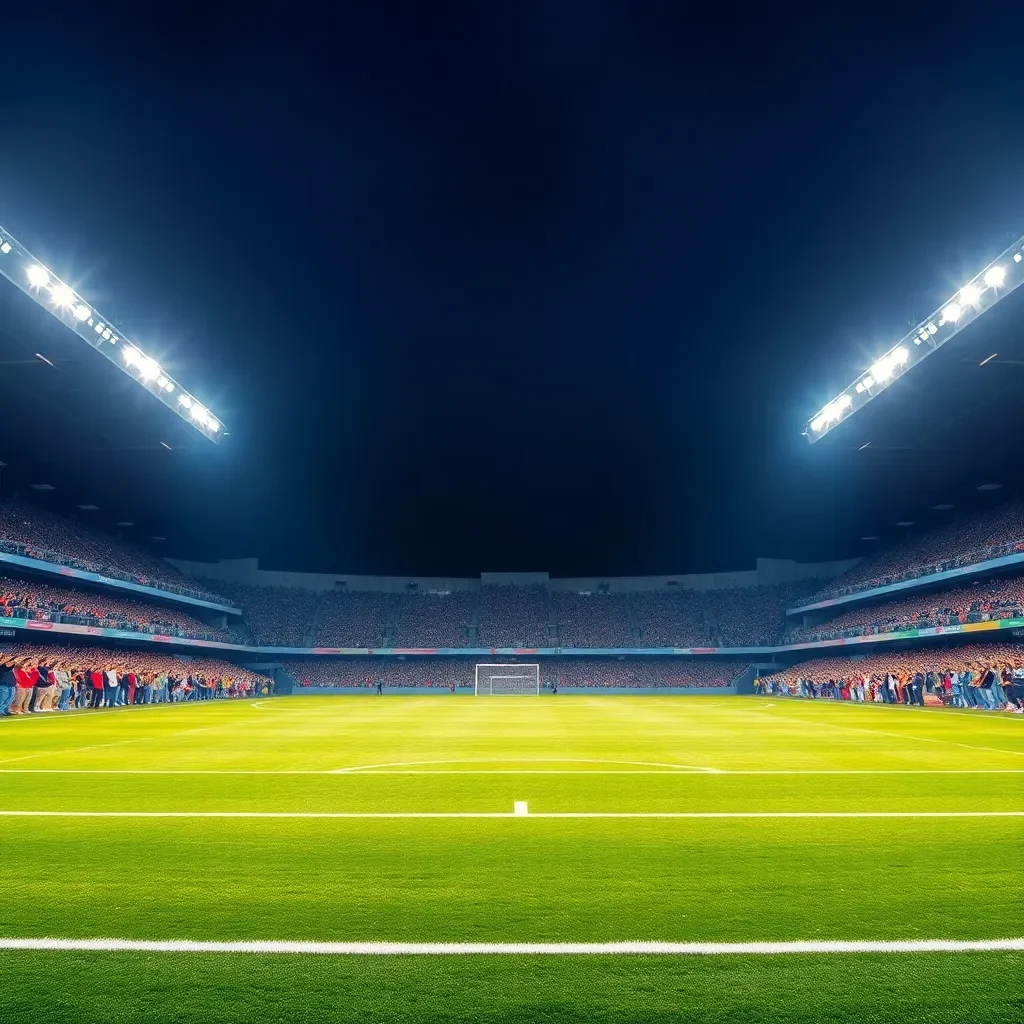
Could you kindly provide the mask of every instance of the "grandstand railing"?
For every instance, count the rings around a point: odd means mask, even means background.
[[[151,596],[171,599],[234,615],[241,615],[241,610],[213,593],[137,574],[132,574],[114,567],[96,565],[59,552],[0,538],[0,561],[63,576],[69,576],[89,582],[126,589]]]
[[[965,554],[956,558],[931,563],[886,576],[874,578],[856,585],[821,592],[805,604],[786,609],[786,615],[795,615],[817,610],[854,600],[884,595],[898,589],[910,589],[908,585],[921,586],[981,571],[1007,566],[1024,561],[1024,540],[994,545]]]

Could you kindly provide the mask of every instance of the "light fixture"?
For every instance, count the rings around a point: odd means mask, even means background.
[[[178,402],[183,408],[187,410],[192,407],[192,402],[189,396],[183,393],[179,397]]]
[[[942,323],[954,323],[959,320],[963,312],[961,306],[956,302],[950,302],[942,311]]]
[[[162,403],[211,440],[218,441],[228,433],[226,428],[201,405],[194,416],[190,416],[192,401],[180,402],[181,389],[161,368],[157,361],[141,351],[127,339],[118,336],[109,320],[102,319],[91,303],[78,294],[73,286],[63,281],[0,224],[0,276],[5,278],[26,296],[82,339],[91,342],[90,346],[158,397]],[[114,346],[120,343],[125,350],[123,359],[117,357]],[[2,258],[9,254],[13,256],[10,261]],[[95,332],[96,338],[92,338],[88,331]],[[100,342],[110,342],[110,348]]]
[[[963,287],[960,291],[960,300],[963,305],[975,305],[979,300],[981,296],[981,290],[976,284],[970,284]]]
[[[1022,254],[1018,252],[1013,255],[1014,262],[1019,263],[1022,261]]]
[[[160,367],[151,357],[143,356],[139,361],[138,365],[140,377],[146,381],[154,380],[160,375]]]
[[[50,288],[51,300],[54,304],[61,308],[71,306],[75,301],[76,297],[74,292],[68,285],[58,282]]]
[[[994,288],[1001,286],[1005,280],[1006,272],[1006,268],[1000,265],[996,265],[989,268],[984,275],[984,281],[987,286]]]
[[[43,267],[37,264],[33,264],[28,267],[26,272],[30,284],[35,288],[39,289],[47,286],[49,282],[49,274]]]

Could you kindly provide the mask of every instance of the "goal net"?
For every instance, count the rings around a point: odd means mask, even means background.
[[[475,672],[475,694],[479,696],[516,695],[540,695],[539,664],[477,664]]]

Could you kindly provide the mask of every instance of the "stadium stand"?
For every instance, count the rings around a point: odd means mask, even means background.
[[[620,648],[637,646],[630,624],[629,602],[625,594],[582,594],[565,591],[557,591],[553,593],[555,613],[557,617],[560,646],[587,648]]]
[[[805,601],[809,602],[850,595],[864,590],[917,578],[933,573],[976,564],[987,559],[1024,551],[1024,502],[1015,499],[985,512],[959,519],[942,527],[924,532],[901,543],[862,560]]]
[[[454,591],[446,594],[415,594],[403,595],[397,606],[393,646],[409,648],[469,647],[467,631],[476,611],[476,595],[467,591]]]
[[[176,608],[169,608],[102,593],[0,576],[0,613],[7,617],[121,629],[137,632],[222,642],[241,642],[241,637],[230,628],[212,626]]]
[[[181,659],[163,652],[26,644],[0,644],[0,717],[143,704],[246,697],[271,692],[274,685],[269,677],[213,658]]]
[[[642,591],[629,595],[640,629],[640,647],[703,647],[757,645],[773,644],[779,640],[784,628],[784,612],[803,587],[799,584],[784,584],[773,586],[714,590]]]
[[[318,594],[308,590],[286,587],[249,586],[237,584],[223,584],[221,588],[228,600],[232,601],[243,610],[243,621],[256,645],[305,647],[318,601]]]
[[[332,647],[371,648],[385,646],[384,640],[388,625],[393,620],[400,595],[371,591],[338,591],[324,593],[318,611],[319,618],[314,646]],[[430,646],[424,643],[415,646]]]
[[[794,643],[869,635],[877,635],[909,629],[953,625],[1024,616],[1024,579],[1017,577],[976,582],[929,593],[913,595],[872,605],[854,608],[824,622],[808,626],[794,626],[786,633],[785,642]]]
[[[14,500],[0,501],[0,551],[98,573],[105,576],[204,600],[224,603],[224,599],[215,592],[197,586],[194,581],[166,562],[138,547],[76,522]]]
[[[951,648],[894,651],[871,654],[861,658],[820,658],[807,661],[758,679],[757,692],[773,695],[886,703],[927,704],[994,710],[1024,711],[1024,644],[970,644]]]
[[[549,646],[551,614],[548,589],[540,586],[520,587],[491,585],[480,588],[478,647],[511,647],[530,648]]]
[[[686,660],[647,658],[596,658],[592,659],[548,658],[540,665],[542,685],[549,688],[553,683],[566,688],[614,688],[647,689],[655,687],[727,687],[748,668],[748,662],[741,660]],[[346,658],[326,660],[295,659],[284,662],[283,666],[302,687],[349,688],[375,688],[378,679],[384,688],[415,687],[448,689],[473,686],[476,660],[464,658],[412,658],[401,660],[374,658]]]

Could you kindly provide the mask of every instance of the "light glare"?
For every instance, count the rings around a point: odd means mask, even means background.
[[[950,302],[942,311],[943,323],[955,323],[961,316],[963,311],[960,305],[955,302]]]
[[[980,288],[974,284],[970,284],[961,288],[960,295],[960,300],[963,305],[974,305],[979,301],[981,294]]]
[[[37,289],[46,287],[49,282],[49,274],[44,268],[36,264],[32,265],[27,268],[27,274],[30,284]]]
[[[72,305],[75,301],[76,296],[73,290],[65,284],[61,283],[57,283],[51,289],[51,300],[58,306],[62,308]]]
[[[81,322],[87,321],[91,314],[91,311],[88,306],[81,304],[74,308],[74,315],[77,320]]]
[[[986,285],[993,288],[1001,286],[1005,279],[1006,271],[1005,267],[997,265],[992,267],[987,270],[984,276],[984,281]]]

